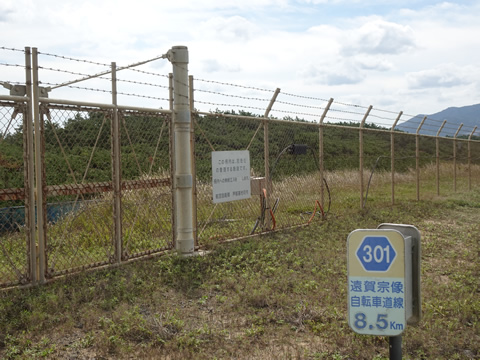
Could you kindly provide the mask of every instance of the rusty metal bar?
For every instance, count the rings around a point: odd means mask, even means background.
[[[35,190],[34,165],[35,161],[34,146],[33,116],[32,99],[32,68],[31,49],[25,46],[26,80],[26,94],[28,98],[27,105],[23,121],[24,127],[24,137],[26,144],[25,149],[26,149],[25,179],[24,183],[25,189],[24,193],[26,197],[25,206],[25,221],[27,232],[26,238],[27,244],[29,263],[29,272],[30,282],[34,283],[38,276],[37,271],[36,235],[35,224]]]
[[[83,108],[83,107],[98,108],[106,110],[113,109],[116,107],[113,104],[108,104],[98,103],[79,101],[75,101],[63,99],[56,99],[40,97],[39,99],[41,103],[56,105],[61,105],[72,106],[79,110]],[[116,105],[117,110],[129,111],[146,112],[150,113],[163,114],[167,115],[172,113],[172,110],[150,108],[138,107],[131,106],[125,105]],[[19,98],[17,97],[7,97],[10,98]],[[0,96],[0,100],[2,100],[2,96]],[[24,100],[26,98],[21,98]]]
[[[116,263],[120,263],[122,260],[122,208],[121,200],[122,192],[121,188],[122,184],[121,175],[121,160],[120,137],[120,128],[117,104],[117,90],[116,67],[116,62],[111,62],[112,88],[112,103],[114,107],[113,111],[112,128],[112,168],[113,196],[114,231],[114,239],[115,259]]]
[[[0,189],[0,200],[2,201],[6,201],[23,200],[26,198],[25,189],[23,188],[9,188],[7,189]],[[32,202],[34,199],[33,197]]]
[[[114,190],[113,182],[98,182],[94,183],[57,185],[51,185],[46,187],[46,194],[49,196],[76,195],[110,192]],[[122,181],[121,188],[123,191],[128,190],[133,190],[148,189],[162,187],[167,187],[171,185],[171,179],[167,178],[157,178],[159,179],[135,180]],[[25,196],[21,197],[21,187],[16,189],[0,189],[0,200],[21,200]]]

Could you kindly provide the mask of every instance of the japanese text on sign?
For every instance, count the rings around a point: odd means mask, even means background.
[[[251,198],[250,185],[250,158],[248,149],[243,151],[226,151],[212,152],[212,176],[213,202],[218,203]]]
[[[348,318],[349,324],[354,331],[360,334],[391,336],[396,336],[402,333],[406,326],[405,265],[405,240],[399,232],[383,230],[356,230],[351,233],[347,239],[348,301]]]

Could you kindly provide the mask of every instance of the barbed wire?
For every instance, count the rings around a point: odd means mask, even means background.
[[[331,108],[330,111],[335,112],[347,113],[353,115],[358,115],[363,117],[365,115],[364,113],[360,113],[346,110],[334,109]]]
[[[121,95],[135,97],[151,99],[155,100],[170,101],[170,99],[163,98],[150,96],[146,95],[142,95],[129,93],[117,92],[117,95]]]
[[[16,64],[0,63],[0,66],[13,67],[18,67],[25,68],[25,65]]]
[[[253,97],[249,97],[237,95],[228,94],[212,91],[200,89],[194,89],[194,91],[202,92],[207,93],[224,96],[227,97],[238,98],[242,99],[259,101],[266,102],[270,101],[270,99],[265,99]]]
[[[380,111],[378,112],[383,112],[392,114],[397,115],[401,112],[400,111],[394,112],[396,111],[387,110],[378,108],[374,108],[371,110]],[[402,116],[406,114],[402,113]]]
[[[39,70],[40,69],[51,71],[64,73],[72,75],[81,76],[87,77],[91,75],[88,74],[80,73],[79,72],[75,72],[68,70],[52,68],[51,67],[39,66]],[[99,76],[95,78],[98,78],[104,80],[112,81],[111,80],[111,79],[112,78]],[[54,86],[60,85],[62,84],[57,84]]]
[[[228,86],[237,87],[242,88],[249,89],[266,92],[274,93],[275,91],[276,90],[271,90],[254,87],[241,85],[230,83],[222,82],[211,80],[200,79],[196,78],[195,81],[218,84]]]
[[[374,117],[372,118],[377,118],[382,120],[386,120],[392,123],[392,125],[395,120],[391,118],[382,117],[382,116],[370,113],[369,116],[369,118]]]
[[[306,105],[291,103],[277,100],[276,102],[275,100],[275,104],[279,103],[280,104],[288,105],[298,107],[308,108],[313,109],[323,110],[325,109],[324,107],[320,107],[316,106]]]
[[[199,78],[195,81],[264,92],[273,93],[274,90],[250,86]],[[123,67],[119,67],[120,70],[125,69],[151,76],[170,78],[168,75],[132,68],[158,59],[165,58],[165,54],[158,57]],[[105,67],[110,67],[111,65],[94,61],[43,52],[39,52],[40,55],[54,57],[60,59],[95,65]],[[266,102],[270,100],[262,98],[223,93],[219,92],[201,89],[194,89],[195,91],[222,96],[252,101],[257,101]],[[64,73],[77,76],[90,77],[97,77],[103,80],[111,81],[110,77],[101,76],[102,73],[92,76],[82,73],[69,70],[43,66],[38,67],[45,70]],[[196,100],[196,102],[211,105],[235,107],[255,109],[264,111],[266,109],[253,106],[242,105],[224,104]],[[317,101],[328,102],[328,99],[311,96],[307,96],[285,92],[281,92],[282,95],[303,99]],[[310,109],[324,110],[326,107],[297,104],[293,102],[281,101],[277,100],[276,103],[291,106]],[[122,82],[168,89],[168,86],[132,80],[118,79],[117,81]],[[443,120],[436,119],[428,116],[426,121],[422,127],[433,129],[438,124],[442,124]],[[360,109],[369,109],[366,106],[339,101],[334,101],[333,104]],[[447,121],[443,128],[449,130],[457,130],[461,123],[456,121]],[[366,114],[347,110],[343,110],[336,108],[329,111],[354,115],[363,117]],[[318,117],[318,114],[280,110],[273,110],[279,112]],[[371,113],[368,117],[386,121],[390,124],[394,119]],[[112,91],[76,86],[69,86],[67,87],[91,91],[110,92]],[[398,112],[374,107],[373,111],[398,115]],[[1,46],[0,50],[4,50],[25,53],[25,49],[19,49]],[[412,119],[423,119],[424,115],[411,115],[403,112],[402,116]],[[25,68],[25,65],[4,63],[1,61],[0,66]],[[123,93],[127,96],[133,96],[164,100],[166,99],[140,95],[129,93]],[[326,116],[331,119],[336,119],[344,121],[352,121],[352,120],[336,116]],[[461,128],[465,131],[468,129],[473,130],[473,126],[465,126]],[[402,125],[403,127],[411,129],[419,128],[415,126]],[[178,84],[188,87],[188,84],[176,80]],[[62,86],[62,84],[49,84],[55,86]],[[15,84],[22,84],[20,81]],[[439,129],[440,125],[436,127]]]
[[[169,87],[164,85],[155,84],[151,83],[142,82],[131,80],[121,79],[117,79],[118,82],[132,83],[133,84],[150,86],[155,87],[157,87],[169,89]]]
[[[352,119],[344,118],[333,116],[331,116],[327,115],[326,118],[338,121],[342,121],[354,123],[357,122],[358,124],[359,120],[357,119]]]
[[[338,104],[344,106],[359,108],[368,109],[369,107],[361,105],[345,103],[343,102],[335,101],[332,103]]]
[[[299,95],[290,93],[282,92],[280,94],[289,96],[294,97],[306,99],[311,100],[315,100],[328,102],[329,100],[321,98],[314,97],[308,96]]]
[[[85,63],[102,66],[109,67],[110,67],[110,64],[101,63],[89,60],[83,59],[74,58],[65,56],[59,55],[43,52],[38,52],[39,55],[41,55],[53,57],[62,59],[67,60],[78,62]]]
[[[210,102],[195,100],[195,103],[199,103],[209,105],[219,106],[224,107],[228,107],[233,108],[231,107],[240,108],[245,108],[259,110],[265,112],[265,108],[254,107],[252,106],[247,106],[231,104],[223,104]]]
[[[5,50],[19,52],[25,53],[25,50],[23,49],[19,49],[7,47],[2,46],[1,48],[0,46],[0,50]]]
[[[141,73],[154,76],[169,78],[169,75],[162,74],[150,72],[148,71],[142,70],[131,68],[130,68],[126,70],[129,70],[135,72]]]
[[[307,113],[301,112],[292,111],[282,110],[272,109],[272,111],[273,113],[278,112],[287,114],[296,115],[308,116],[315,117],[319,118],[321,116],[318,114]]]
[[[109,93],[111,94],[113,92],[110,90],[106,90],[95,88],[84,87],[72,85],[68,85],[67,88],[78,89],[83,90],[100,92]],[[58,85],[58,84],[46,82],[41,82],[39,83],[45,85],[49,86],[53,86]]]

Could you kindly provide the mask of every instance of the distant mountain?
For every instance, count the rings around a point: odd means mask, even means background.
[[[431,115],[427,115],[427,119],[421,129],[419,134],[428,135],[436,135],[439,129],[442,124],[443,120],[448,120],[444,128],[440,134],[440,136],[454,136],[459,126],[463,123],[463,127],[460,131],[458,136],[466,135],[470,135],[474,127],[478,126],[480,130],[480,104],[461,107],[451,107]],[[416,133],[417,129],[425,115],[420,114],[400,124],[395,128],[398,130],[412,133]]]

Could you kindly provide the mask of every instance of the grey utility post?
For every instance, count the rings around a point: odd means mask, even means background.
[[[175,46],[167,52],[167,57],[173,66],[173,89],[174,93],[173,104],[173,130],[174,134],[173,138],[174,174],[174,223],[176,227],[176,232],[175,247],[180,256],[189,256],[194,254],[195,241],[194,236],[193,208],[194,204],[193,193],[193,176],[192,171],[193,165],[191,135],[191,117],[189,100],[188,77],[188,49],[184,46]]]

